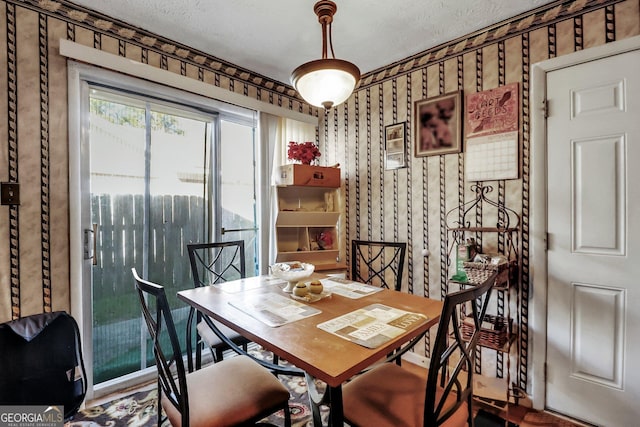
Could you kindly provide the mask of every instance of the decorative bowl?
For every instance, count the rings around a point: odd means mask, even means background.
[[[282,290],[285,292],[291,293],[297,282],[307,278],[313,274],[315,267],[313,264],[292,261],[288,262],[277,263],[270,266],[271,274],[275,277],[287,281],[288,285]]]

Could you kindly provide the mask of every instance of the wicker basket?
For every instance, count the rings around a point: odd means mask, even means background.
[[[511,319],[507,319],[503,317],[486,314],[483,325],[487,327],[481,327],[479,339],[478,343],[484,347],[501,348],[506,344],[509,338],[509,332],[511,328]],[[475,329],[473,319],[471,316],[467,316],[462,323],[461,332],[463,339],[470,340]]]
[[[482,284],[494,274],[494,271],[489,269],[481,269],[469,268],[465,267],[464,269],[467,277],[466,283],[472,285],[480,285]]]
[[[463,265],[466,271],[467,269],[478,270],[486,270],[494,272],[499,271],[507,267],[509,263],[497,264],[493,264],[486,262],[464,262]]]
[[[464,262],[463,267],[467,276],[469,284],[475,285],[479,285],[483,283],[495,272],[499,272],[495,282],[497,287],[505,287],[508,282],[515,283],[517,272],[516,264],[513,260],[509,262],[496,265],[490,263],[474,262]]]

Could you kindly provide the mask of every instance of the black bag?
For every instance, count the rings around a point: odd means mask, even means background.
[[[0,324],[0,405],[35,405],[64,406],[64,416],[66,421],[77,412],[83,402],[86,392],[86,374],[82,357],[79,330],[75,319],[65,312],[44,313],[25,317],[12,321]]]

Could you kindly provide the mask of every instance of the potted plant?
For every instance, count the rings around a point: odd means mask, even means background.
[[[297,143],[293,141],[290,141],[288,147],[288,159],[294,160],[298,161],[303,164],[309,165],[322,155],[321,154],[318,148],[315,144],[310,141],[305,142],[301,143]]]

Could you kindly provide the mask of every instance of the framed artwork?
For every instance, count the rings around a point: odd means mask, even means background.
[[[385,169],[389,170],[406,167],[406,122],[399,123],[385,126]]]
[[[455,153],[461,152],[462,130],[462,90],[453,93],[445,94],[437,97],[416,101],[414,108],[415,136],[415,157]]]

